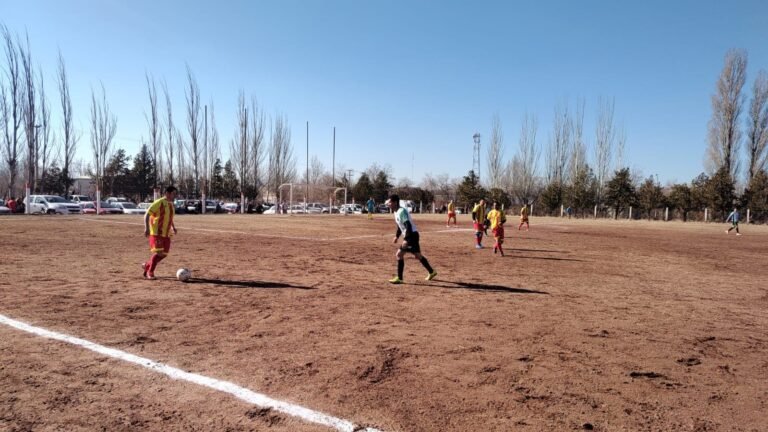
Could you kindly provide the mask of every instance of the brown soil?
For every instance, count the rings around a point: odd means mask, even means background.
[[[363,216],[294,216],[207,215],[179,216],[171,256],[158,267],[158,281],[143,281],[139,264],[149,256],[139,217],[2,217],[3,264],[0,268],[0,314],[242,386],[270,396],[385,431],[761,431],[768,430],[768,228],[744,226],[741,237],[724,234],[724,224],[621,222],[531,218],[531,232],[517,232],[513,217],[507,225],[506,257],[495,256],[489,248],[475,251],[469,221],[460,217],[461,229],[446,229],[442,217],[416,215],[423,251],[439,274],[436,280],[425,282],[426,271],[412,258],[406,259],[405,285],[393,286],[385,281],[395,273],[394,222],[385,214],[370,222]],[[233,430],[315,431],[328,430],[280,413],[252,406],[225,394],[184,382],[65,343],[51,341],[0,324],[0,431]],[[172,277],[177,267],[190,267],[195,279],[184,285]]]

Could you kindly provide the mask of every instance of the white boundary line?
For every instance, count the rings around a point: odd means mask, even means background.
[[[294,404],[274,399],[230,382],[219,380],[201,375],[187,372],[146,358],[137,356],[123,351],[97,344],[86,340],[34,326],[10,318],[0,313],[0,323],[35,335],[76,345],[103,355],[136,364],[175,379],[186,381],[226,393],[244,401],[265,408],[269,408],[301,419],[305,421],[329,427],[342,432],[354,432],[358,431],[373,432],[382,432],[373,428],[362,428],[349,421],[335,417]]]

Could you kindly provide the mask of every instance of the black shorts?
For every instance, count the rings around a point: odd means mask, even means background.
[[[419,232],[415,232],[405,239],[406,244],[400,246],[401,251],[417,254],[415,253],[420,253],[419,236]]]

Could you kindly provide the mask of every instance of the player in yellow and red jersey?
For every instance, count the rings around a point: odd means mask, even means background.
[[[486,204],[484,199],[481,199],[478,204],[475,205],[472,210],[473,227],[474,227],[476,239],[476,249],[483,249],[482,240],[483,234],[486,228],[485,226],[486,214]]]
[[[529,229],[529,212],[530,214],[529,208],[527,202],[522,208],[520,214],[520,223],[518,227],[518,231],[519,230],[521,229],[523,225],[526,225],[526,231],[530,230]]]
[[[503,224],[507,221],[503,211],[499,210],[499,206],[497,202],[493,202],[493,209],[488,213],[487,218],[489,221],[495,241],[494,250],[494,255],[498,251],[503,258],[504,255],[502,247],[504,239],[504,229]]]
[[[150,249],[152,254],[148,262],[142,263],[143,274],[146,279],[155,280],[154,273],[158,263],[164,259],[168,254],[171,246],[171,231],[175,235],[177,231],[173,221],[175,211],[174,202],[177,193],[177,189],[173,186],[168,186],[165,191],[165,195],[152,203],[145,214],[144,219],[145,230],[144,235],[149,238]]]
[[[451,199],[447,205],[447,220],[446,227],[450,227],[450,223],[452,219],[455,227],[457,225],[455,205]]]

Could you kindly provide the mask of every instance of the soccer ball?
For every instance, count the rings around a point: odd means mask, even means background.
[[[181,268],[177,270],[176,276],[179,281],[185,282],[189,280],[192,276],[192,274],[190,270],[185,268]]]

